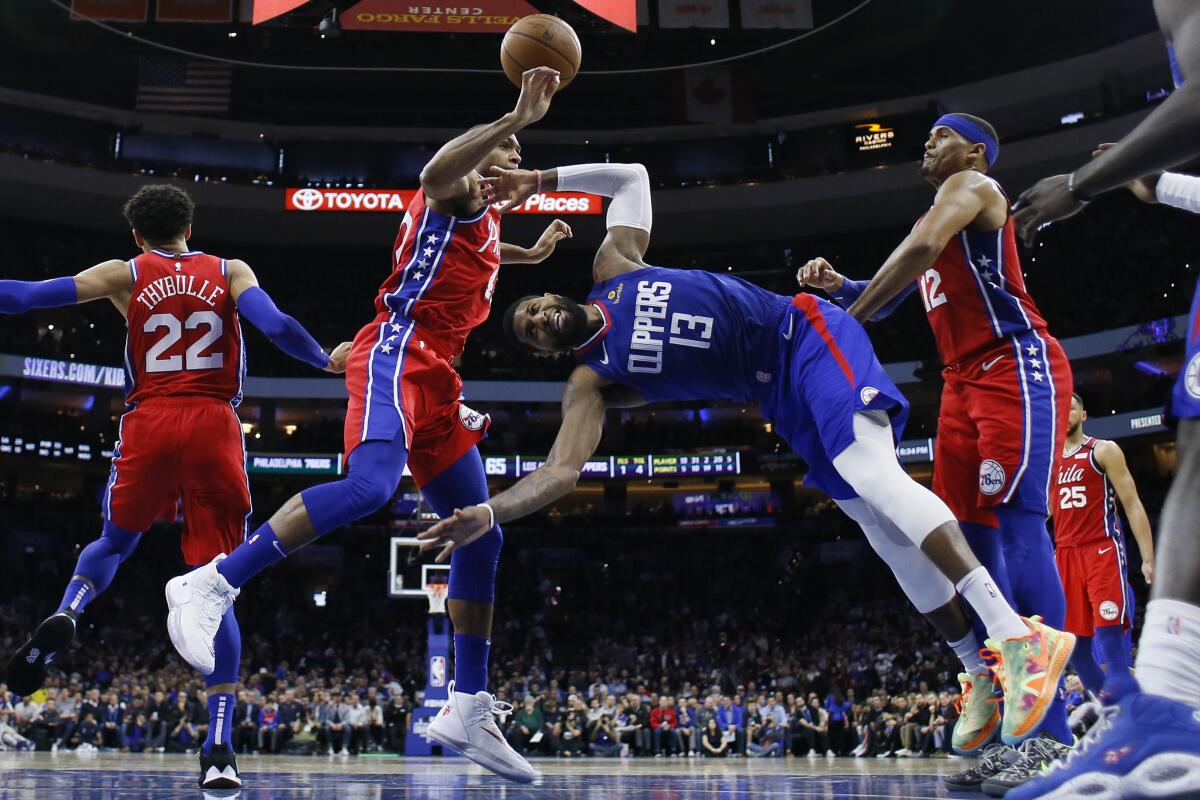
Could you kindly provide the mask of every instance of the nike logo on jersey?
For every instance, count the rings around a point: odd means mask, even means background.
[[[1001,355],[990,361],[984,363],[981,368],[984,372],[988,371],[997,363],[1002,360],[1005,356]]]
[[[609,362],[609,357],[607,353],[606,344],[601,341],[602,353],[601,363],[607,365]]]
[[[1112,550],[1113,549],[1110,545],[1110,547],[1100,549],[1098,554],[1103,555]]]

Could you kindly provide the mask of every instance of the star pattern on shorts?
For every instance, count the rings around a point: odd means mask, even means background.
[[[394,335],[389,336],[386,341],[390,343],[398,338],[397,335],[393,334]]]
[[[995,277],[995,273],[985,268],[980,274],[987,282],[992,283]]]
[[[390,354],[394,348],[388,343],[384,343],[380,348],[381,352],[385,354]]]
[[[1032,375],[1033,379],[1037,382],[1043,382],[1044,377],[1042,373],[1035,371]]]
[[[1029,356],[1034,357],[1038,355],[1039,351],[1036,345],[1030,344],[1026,349]]]
[[[419,269],[423,269],[428,266],[429,261],[422,259],[417,262]]]
[[[1035,358],[1030,360],[1030,365],[1033,369],[1037,370],[1041,369],[1041,361]]]
[[[423,254],[427,257],[432,257],[433,253],[433,248],[427,247],[422,250]]]
[[[436,244],[440,238],[436,234],[430,234],[427,238],[427,244]]]
[[[423,271],[416,271],[413,276],[415,280],[419,281],[423,279],[424,275]]]
[[[401,324],[392,323],[390,326],[393,333],[399,333],[401,329]]]

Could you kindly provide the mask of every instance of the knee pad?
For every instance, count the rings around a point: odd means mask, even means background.
[[[501,528],[497,524],[479,539],[463,548],[457,549],[452,553],[448,593],[450,599],[487,603],[493,603],[495,599],[495,580],[498,563],[504,539]]]
[[[927,614],[945,605],[956,596],[954,585],[933,563],[899,528],[879,514],[861,499],[838,501],[839,507],[859,524],[872,548],[889,567],[906,595],[920,613]]]

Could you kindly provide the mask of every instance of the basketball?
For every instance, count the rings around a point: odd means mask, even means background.
[[[561,76],[559,89],[565,88],[574,78],[580,66],[582,54],[580,40],[572,27],[559,18],[544,14],[537,14],[520,18],[506,33],[501,44],[501,63],[506,76],[519,88],[523,72],[538,67],[545,66],[557,70]]]

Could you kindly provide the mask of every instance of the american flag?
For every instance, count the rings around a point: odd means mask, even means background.
[[[142,57],[139,63],[136,110],[146,112],[163,112],[222,115],[229,113],[232,79],[232,66],[227,64],[170,57]]]

